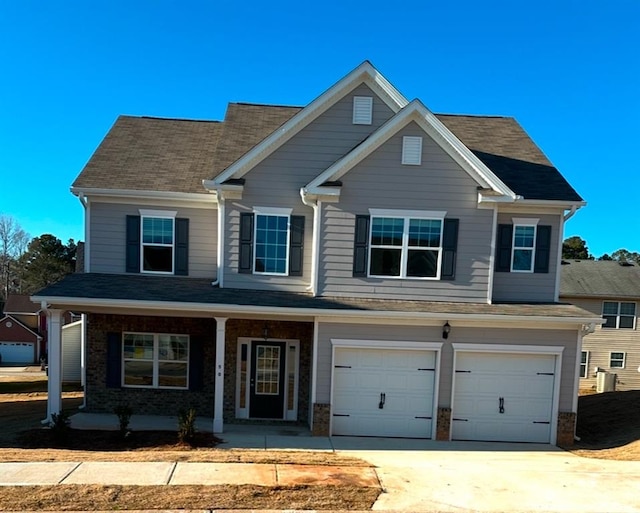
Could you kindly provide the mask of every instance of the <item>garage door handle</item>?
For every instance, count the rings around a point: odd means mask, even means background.
[[[381,393],[380,396],[379,409],[383,409],[385,403],[386,397],[385,393]]]
[[[504,414],[505,412],[504,403],[504,399],[505,398],[501,397],[499,399],[499,413]]]

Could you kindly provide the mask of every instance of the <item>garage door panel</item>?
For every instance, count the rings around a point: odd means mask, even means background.
[[[332,406],[333,420],[332,432],[336,435],[407,437],[429,438],[431,434],[434,399],[435,352],[418,350],[414,351],[387,349],[357,349],[337,348],[335,353],[333,402]]]
[[[25,342],[8,342],[0,342],[0,353],[3,363],[33,363],[34,359],[34,344]]]
[[[456,369],[455,378],[455,386],[452,417],[452,438],[467,440],[549,442],[553,403],[555,355],[460,352],[456,356]]]

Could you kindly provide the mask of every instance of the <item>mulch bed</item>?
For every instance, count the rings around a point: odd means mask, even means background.
[[[15,438],[21,449],[37,449],[54,448],[89,451],[118,451],[149,450],[170,451],[191,450],[195,448],[212,448],[221,443],[220,439],[210,433],[197,432],[193,438],[188,443],[179,441],[176,431],[129,431],[124,437],[119,431],[87,430],[70,429],[63,436],[48,428],[25,430]]]

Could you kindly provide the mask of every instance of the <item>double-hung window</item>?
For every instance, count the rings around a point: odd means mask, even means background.
[[[175,214],[171,217],[163,217],[147,215],[141,215],[142,228],[141,247],[142,272],[173,273],[174,259],[174,230]]]
[[[625,366],[625,360],[626,354],[623,352],[611,352],[610,355],[610,368],[624,368]]]
[[[580,378],[587,378],[588,376],[589,351],[581,351],[580,372]]]
[[[186,389],[188,385],[189,335],[142,333],[123,333],[123,376],[122,380],[123,386],[149,388],[169,388]]]
[[[527,220],[514,220],[512,251],[512,261],[511,272],[533,272],[534,268],[534,258],[536,243],[536,224]]]
[[[618,329],[623,328],[634,329],[635,327],[636,309],[636,302],[626,302],[604,301],[603,304],[603,316],[606,321],[602,328],[611,328]]]
[[[279,209],[275,208],[269,209],[263,208],[255,210],[255,244],[254,273],[283,275],[287,275],[289,254],[289,241],[290,209]]]
[[[439,279],[441,270],[443,227],[445,212],[405,211],[395,211],[371,209],[371,226],[369,252],[369,277],[385,277]]]

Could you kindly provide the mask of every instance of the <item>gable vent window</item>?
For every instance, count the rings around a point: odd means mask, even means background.
[[[403,136],[402,160],[402,164],[407,165],[421,165],[422,147],[422,137],[416,136]]]
[[[371,97],[355,96],[353,102],[353,124],[370,125],[372,124],[372,118],[373,98]]]

